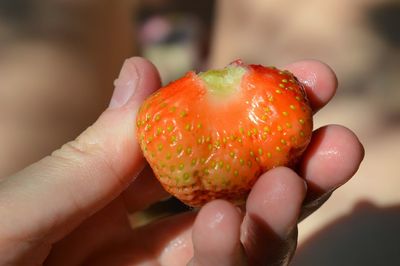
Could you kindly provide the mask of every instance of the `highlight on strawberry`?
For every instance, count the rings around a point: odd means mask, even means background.
[[[164,188],[170,193],[189,206],[199,207],[214,199],[225,199],[237,204],[243,203],[260,174],[278,166],[292,167],[297,162],[310,141],[312,132],[312,112],[303,87],[293,74],[285,70],[257,65],[247,65],[238,60],[221,70],[211,70],[197,74],[192,72],[162,88],[152,95],[142,104],[137,117],[137,137],[146,159]]]

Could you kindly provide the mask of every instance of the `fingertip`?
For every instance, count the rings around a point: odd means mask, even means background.
[[[154,64],[148,60],[144,58],[140,57],[133,57],[126,59],[126,63],[127,62],[135,66],[139,76],[138,87],[135,93],[134,98],[134,103],[136,106],[138,102],[140,103],[152,93],[160,88],[161,82],[160,76],[158,71]]]
[[[216,247],[209,246],[223,241],[226,245],[218,248],[230,250],[230,246],[233,244],[237,244],[237,240],[239,239],[240,215],[233,205],[228,202],[221,200],[215,200],[205,205],[200,211],[196,219],[193,230],[193,239],[197,247],[199,247],[204,250],[204,248],[214,248]]]
[[[301,173],[310,185],[318,189],[320,191],[313,194],[319,194],[331,191],[347,182],[357,171],[364,157],[365,152],[363,146],[357,136],[349,129],[343,126],[337,125],[330,125],[318,129],[314,133],[310,144],[304,155],[300,168]]]
[[[231,203],[221,200],[215,200],[205,205],[200,211],[195,221],[192,234],[194,250],[194,257],[192,261],[196,261],[195,265],[233,265],[235,261],[242,260],[242,256],[240,242],[240,231],[241,217],[238,211]]]
[[[328,65],[320,61],[316,60],[302,60],[304,61],[295,62],[285,67],[294,74],[305,87],[307,95],[310,101],[311,106],[315,113],[331,100],[335,93],[338,85],[338,80],[336,75],[332,68]]]
[[[246,208],[249,215],[255,215],[266,221],[269,226],[276,234],[284,237],[296,226],[302,203],[305,197],[307,190],[306,182],[292,170],[285,167],[278,167],[269,171],[261,176],[254,186],[249,196],[246,204]]]
[[[242,233],[241,237],[246,253],[250,262],[255,265],[286,265],[295,249],[297,241],[297,224],[301,209],[302,203],[306,194],[307,187],[305,183],[295,172],[288,168],[282,167],[278,167],[269,171],[261,176],[254,186],[248,198],[246,205],[247,212],[242,225]]]

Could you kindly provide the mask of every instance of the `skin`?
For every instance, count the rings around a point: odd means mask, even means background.
[[[288,264],[296,246],[297,222],[319,208],[334,190],[350,179],[357,170],[363,158],[363,148],[356,136],[349,130],[339,125],[330,125],[317,130],[313,137],[312,142],[296,172],[288,168],[280,167],[263,174],[253,188],[244,207],[240,209],[225,201],[217,200],[209,203],[199,210],[169,217],[146,226],[132,229],[127,218],[127,213],[134,213],[167,196],[146,165],[136,139],[134,122],[139,105],[148,95],[159,87],[160,81],[156,70],[146,59],[132,58],[126,61],[120,75],[110,106],[91,127],[74,140],[40,161],[11,176],[3,178],[0,184],[0,264],[61,265],[89,264],[94,265],[205,265],[283,265]],[[329,67],[317,61],[304,61],[287,66],[305,85],[315,112],[326,104],[333,96],[337,86],[336,77]]]

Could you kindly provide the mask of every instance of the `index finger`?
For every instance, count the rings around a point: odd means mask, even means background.
[[[337,78],[333,70],[327,65],[319,61],[313,60],[306,60],[293,63],[285,67],[288,70],[294,74],[304,86],[314,114],[331,100],[335,93],[338,85]]]

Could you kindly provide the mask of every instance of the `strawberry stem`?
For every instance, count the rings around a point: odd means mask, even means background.
[[[216,96],[228,96],[235,92],[239,90],[242,78],[246,71],[246,68],[236,65],[230,65],[225,68],[221,70],[210,70],[205,72],[199,73],[199,77],[203,80],[209,93]]]

